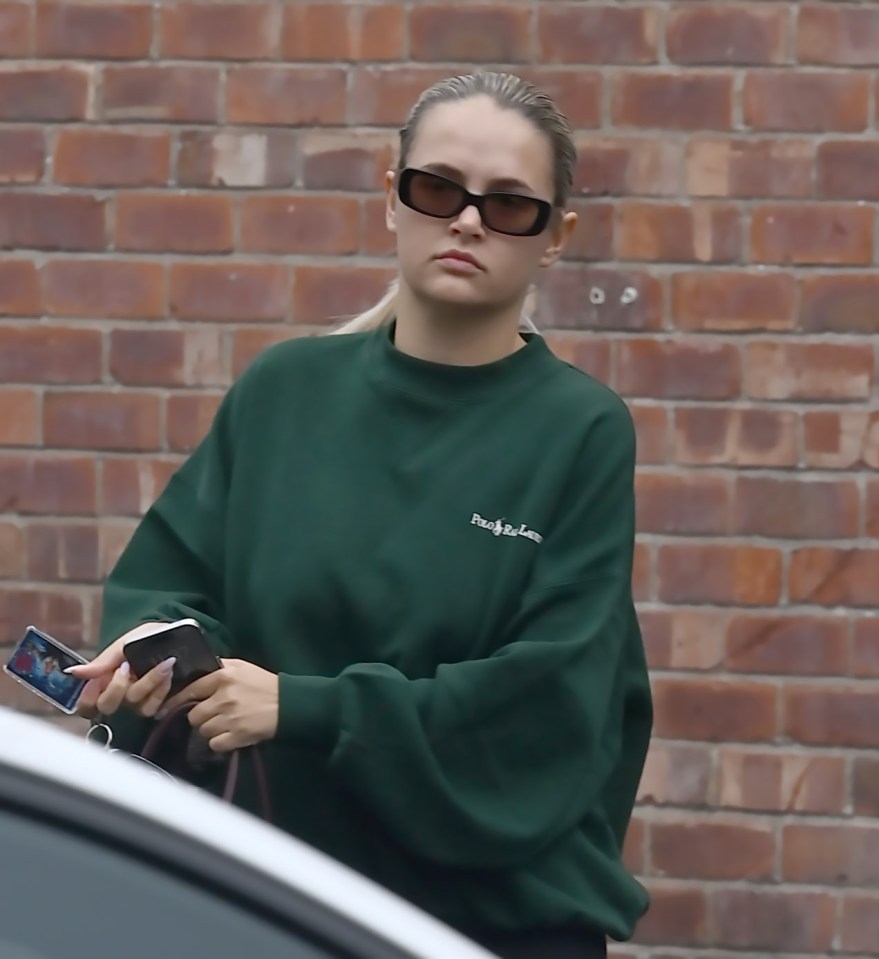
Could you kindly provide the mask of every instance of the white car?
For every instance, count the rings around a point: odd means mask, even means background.
[[[5,959],[420,959],[491,959],[491,954],[435,919],[307,845],[196,788],[176,783],[123,756],[109,753],[43,721],[0,707],[0,958]]]

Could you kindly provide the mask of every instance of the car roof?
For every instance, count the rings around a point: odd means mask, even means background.
[[[385,940],[424,959],[491,959],[491,954],[415,906],[307,844],[200,789],[158,775],[119,754],[113,754],[47,722],[0,706],[0,771],[6,767],[88,795],[199,842],[291,888]]]

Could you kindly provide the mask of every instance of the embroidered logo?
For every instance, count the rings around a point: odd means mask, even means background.
[[[540,544],[543,539],[542,535],[530,529],[523,524],[518,525],[505,522],[505,516],[495,520],[484,519],[479,513],[472,513],[471,524],[490,531],[496,536],[524,537]]]

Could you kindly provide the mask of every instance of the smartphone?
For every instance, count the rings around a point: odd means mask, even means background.
[[[173,669],[170,695],[174,695],[196,680],[222,667],[222,663],[210,646],[198,622],[193,619],[184,619],[169,623],[151,623],[140,626],[123,645],[123,655],[130,665],[132,674],[139,679],[161,662],[172,656],[177,660]]]
[[[30,690],[39,697],[69,715],[75,714],[78,700],[87,681],[64,673],[65,669],[71,666],[85,664],[87,660],[52,637],[33,626],[28,626],[24,635],[12,652],[10,659],[3,666],[3,671]]]

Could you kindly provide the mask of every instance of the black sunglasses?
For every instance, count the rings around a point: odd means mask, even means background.
[[[457,216],[469,206],[474,206],[478,211],[484,225],[495,232],[513,236],[537,236],[547,227],[552,211],[552,203],[541,199],[508,192],[493,192],[482,195],[471,193],[458,182],[431,172],[407,167],[399,173],[397,188],[401,202],[412,210],[428,216],[449,219]]]

